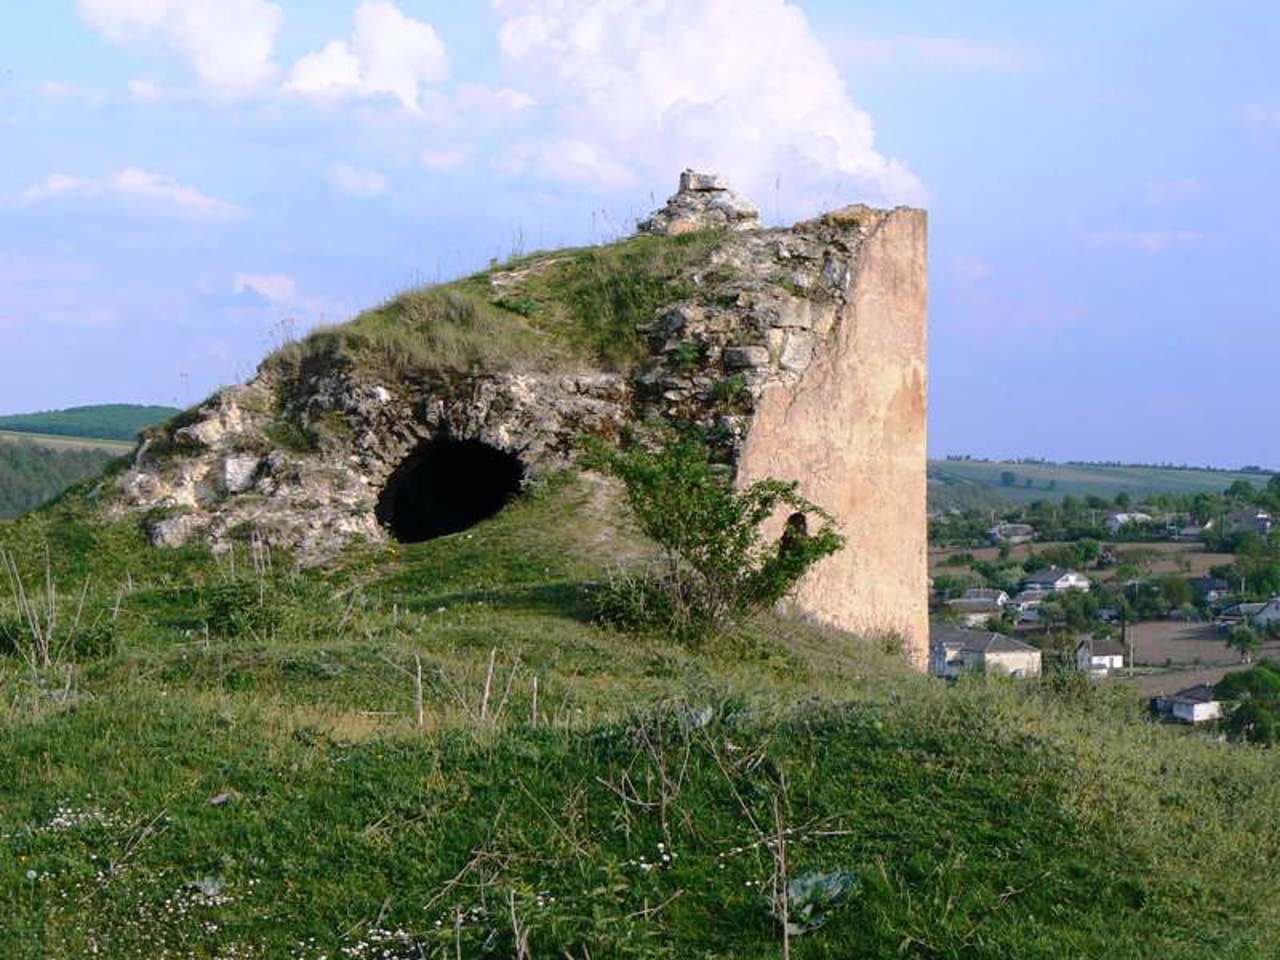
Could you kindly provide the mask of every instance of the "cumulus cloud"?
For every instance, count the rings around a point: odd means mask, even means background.
[[[1119,230],[1097,233],[1091,236],[1092,243],[1100,246],[1124,248],[1147,254],[1159,254],[1174,248],[1202,242],[1205,238],[1203,234],[1192,230],[1175,229],[1142,231]]]
[[[276,36],[284,20],[280,6],[268,0],[79,0],[78,7],[81,18],[115,44],[158,43],[168,48],[188,63],[203,86],[224,96],[242,94],[270,83],[278,73],[273,57]]]
[[[233,293],[240,294],[249,293],[257,295],[277,307],[287,307],[296,304],[299,300],[298,285],[293,277],[283,274],[252,274],[242,273],[235,276],[232,286]]]
[[[379,196],[386,193],[389,187],[388,179],[379,172],[355,167],[344,164],[337,164],[330,169],[328,179],[332,188],[342,194],[353,197],[368,198]]]
[[[170,177],[136,168],[126,168],[106,178],[85,178],[55,173],[25,191],[21,196],[22,203],[31,205],[71,198],[113,198],[127,201],[145,211],[187,219],[207,221],[223,221],[237,218],[243,212],[235,205],[205,194],[193,187],[182,184]]]
[[[669,184],[682,165],[709,168],[726,174],[734,185],[761,201],[775,199],[791,213],[812,211],[817,206],[853,200],[920,201],[926,191],[908,168],[876,149],[873,121],[853,100],[841,76],[798,6],[781,0],[493,0],[502,18],[498,42],[506,62],[527,79],[539,101],[551,111],[552,134],[514,148],[504,162],[510,172],[531,170],[549,177],[604,186]]]
[[[363,0],[355,12],[353,34],[349,40],[336,40],[302,58],[293,66],[287,85],[288,89],[299,94],[331,98],[390,95],[411,111],[420,110],[423,87],[446,79],[450,70],[444,43],[430,24],[407,17],[389,0]]]

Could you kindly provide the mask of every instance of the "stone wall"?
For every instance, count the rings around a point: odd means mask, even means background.
[[[823,563],[802,583],[797,600],[801,609],[844,628],[860,632],[893,631],[904,636],[913,664],[925,670],[928,652],[926,483],[927,291],[926,215],[923,211],[899,209],[887,214],[863,244],[831,337],[796,383],[775,382],[763,391],[740,459],[739,478],[744,482],[766,476],[800,480],[803,495],[835,514],[849,538],[846,549]]]

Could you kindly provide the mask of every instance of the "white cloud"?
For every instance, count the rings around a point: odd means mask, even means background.
[[[536,106],[538,101],[526,93],[509,88],[495,88],[480,84],[460,84],[455,99],[456,107],[463,111],[489,117],[522,113]]]
[[[278,72],[273,60],[275,39],[284,19],[280,6],[269,0],[77,0],[80,17],[117,45],[147,42],[163,44],[187,62],[203,86],[220,95],[238,95],[260,88],[272,81]]]
[[[855,104],[845,84],[799,7],[783,0],[493,0],[501,15],[500,48],[509,65],[527,80],[552,117],[552,134],[513,149],[502,166],[512,172],[530,169],[550,177],[605,186],[667,187],[684,165],[723,172],[737,188],[760,201],[776,200],[790,214],[853,200],[920,201],[926,193],[914,173],[876,150],[872,119]]]
[[[101,106],[105,101],[105,97],[99,92],[78,84],[55,81],[47,81],[37,85],[35,91],[41,98],[48,101],[77,103],[89,106]]]
[[[856,33],[845,33],[825,38],[828,46],[839,60],[852,68],[900,66],[917,69],[924,68],[970,72],[1018,72],[1031,66],[1032,58],[1020,49],[964,38],[936,36],[871,37]]]
[[[353,197],[369,198],[379,196],[386,193],[389,187],[388,179],[379,172],[355,167],[344,164],[337,164],[330,169],[328,179],[332,188],[338,192]]]
[[[450,71],[443,42],[430,24],[407,17],[389,0],[363,0],[355,12],[353,33],[350,39],[331,42],[321,49],[303,57],[293,66],[287,85],[289,90],[306,96],[333,97],[390,95],[410,110],[419,111],[423,87],[446,79]]]
[[[457,148],[435,149],[424,150],[420,155],[420,160],[423,166],[431,170],[442,172],[460,168],[470,156],[470,149],[465,147]]]
[[[1202,242],[1206,237],[1197,231],[1174,229],[1169,230],[1135,231],[1118,230],[1093,234],[1090,239],[1095,244],[1100,246],[1126,248],[1147,254],[1159,254],[1174,248]]]
[[[1149,204],[1158,205],[1172,204],[1199,196],[1204,191],[1201,182],[1193,178],[1177,178],[1168,180],[1154,181],[1146,184],[1143,191],[1145,199]]]
[[[232,286],[233,292],[237,294],[248,293],[256,294],[278,307],[286,307],[298,304],[299,294],[297,283],[291,276],[283,274],[250,274],[242,273],[235,276]]]
[[[1243,109],[1243,118],[1249,124],[1266,128],[1280,130],[1280,108],[1261,105],[1252,105]]]
[[[93,198],[102,197],[124,199],[147,211],[181,218],[208,221],[223,221],[237,218],[243,212],[232,204],[205,194],[170,177],[136,168],[126,168],[109,177],[100,179],[84,178],[55,173],[25,191],[21,196],[22,203],[33,205],[67,198],[86,197]]]
[[[992,269],[988,263],[977,257],[962,255],[953,258],[952,267],[955,274],[961,279],[970,283],[978,283],[990,277],[992,273]]]

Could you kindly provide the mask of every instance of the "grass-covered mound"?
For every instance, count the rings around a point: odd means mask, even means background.
[[[638,555],[644,547],[611,520],[598,484],[563,476],[471,531],[416,546],[357,550],[329,570],[295,573],[284,557],[250,549],[216,560],[196,550],[150,552],[134,528],[85,525],[82,492],[0,531],[31,598],[59,591],[50,665],[30,667],[15,604],[0,587],[0,679],[0,957],[780,957],[784,889],[794,957],[1266,957],[1280,954],[1280,912],[1269,892],[1280,878],[1280,765],[1273,752],[1219,743],[1148,721],[1132,698],[1085,685],[1063,689],[978,680],[952,688],[908,673],[888,647],[773,616],[693,649],[593,625],[584,602],[606,559]],[[82,651],[69,674],[59,643]]]
[[[345,363],[391,380],[417,374],[587,365],[602,369],[626,370],[647,353],[641,330],[657,309],[692,294],[692,273],[705,266],[724,234],[705,231],[674,237],[638,236],[611,244],[521,257],[459,281],[410,290],[340,325],[321,328],[270,357],[265,364],[292,376],[311,363]]]

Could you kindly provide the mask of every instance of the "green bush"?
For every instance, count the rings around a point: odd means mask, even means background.
[[[223,639],[234,639],[245,635],[269,633],[278,625],[279,611],[274,602],[274,593],[264,581],[242,579],[229,581],[209,587],[206,592],[207,625],[210,635]]]
[[[741,491],[735,490],[725,470],[710,461],[705,442],[689,433],[662,432],[618,448],[591,442],[583,463],[622,480],[628,503],[642,532],[662,548],[664,558],[659,572],[642,577],[622,575],[603,591],[597,606],[603,618],[626,626],[661,625],[684,639],[696,639],[767,608],[784,598],[815,563],[841,549],[845,542],[830,514],[797,494],[799,484],[772,479],[759,480]],[[763,523],[785,509],[789,514],[784,535],[767,543],[760,530]]]

